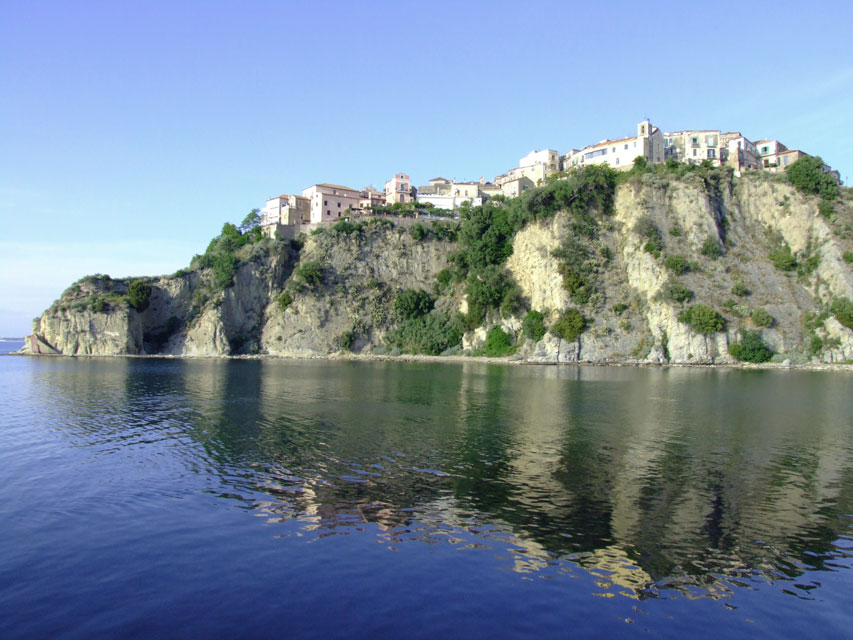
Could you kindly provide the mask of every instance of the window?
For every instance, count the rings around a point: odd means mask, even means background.
[[[637,143],[638,142],[634,141],[633,146],[635,148],[637,147]]]
[[[629,147],[628,143],[625,143],[624,145],[624,149],[627,150]]]
[[[339,201],[337,204],[338,209],[339,208],[341,207],[341,203]]]
[[[787,166],[789,161],[789,157],[785,156],[787,157],[784,157],[784,165],[786,165]]]
[[[327,200],[324,200],[324,206],[327,206],[328,204]]]
[[[715,153],[715,149],[708,149],[707,152],[707,158],[712,159],[716,158]]]
[[[616,158],[615,163],[615,165],[619,165],[620,161],[619,158]]]
[[[694,157],[697,156],[697,150],[695,149],[693,149],[693,153],[692,151]]]
[[[329,210],[327,210],[327,216],[331,216],[331,211]]]
[[[692,137],[691,140],[691,144],[693,145],[697,145],[699,144],[698,137]]]

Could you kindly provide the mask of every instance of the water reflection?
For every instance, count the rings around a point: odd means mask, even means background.
[[[597,577],[601,594],[649,598],[666,589],[717,597],[765,581],[790,581],[789,592],[807,598],[814,585],[795,581],[806,569],[829,570],[850,566],[849,537],[853,507],[853,403],[846,374],[560,367],[506,367],[469,363],[461,365],[198,360],[109,360],[57,362],[33,368],[33,387],[51,395],[50,422],[76,444],[114,455],[129,447],[149,447],[152,462],[171,468],[180,481],[190,474],[203,478],[204,490],[236,503],[271,522],[301,521],[303,532],[314,536],[362,531],[369,522],[389,546],[415,541],[497,549],[520,571],[584,569]]]

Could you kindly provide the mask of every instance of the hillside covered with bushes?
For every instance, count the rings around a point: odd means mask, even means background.
[[[186,269],[170,276],[124,280],[92,275],[72,285],[35,323],[27,348],[36,353],[323,356],[335,353],[511,356],[531,362],[611,362],[716,363],[784,361],[795,363],[853,361],[853,198],[850,191],[830,182],[811,158],[802,158],[784,175],[751,174],[735,179],[727,169],[672,163],[618,173],[605,166],[591,166],[560,175],[515,199],[494,198],[477,207],[462,207],[458,219],[397,220],[383,217],[345,220],[290,241],[264,238],[251,215],[239,227],[229,224]]]

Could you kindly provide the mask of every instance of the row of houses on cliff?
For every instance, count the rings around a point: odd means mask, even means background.
[[[415,187],[406,173],[395,174],[380,191],[371,186],[359,189],[328,183],[316,184],[302,190],[301,195],[282,195],[268,199],[262,211],[261,220],[266,233],[273,235],[283,226],[329,222],[352,215],[365,214],[393,205],[408,207],[419,204],[424,207],[455,211],[465,202],[477,206],[493,196],[517,197],[525,191],[545,182],[550,176],[579,167],[595,164],[607,164],[618,170],[629,170],[640,157],[650,166],[672,160],[694,164],[708,163],[714,166],[730,166],[738,176],[745,171],[783,171],[798,158],[809,155],[802,151],[788,148],[776,139],[765,139],[753,142],[738,132],[724,132],[720,130],[690,130],[663,132],[646,118],[636,126],[636,136],[607,139],[561,154],[553,149],[534,150],[519,160],[518,166],[488,181],[459,182],[441,177],[434,178],[425,185]],[[840,182],[840,175],[826,166],[825,171],[830,172]]]

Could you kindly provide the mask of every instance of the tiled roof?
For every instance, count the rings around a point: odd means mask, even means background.
[[[346,186],[324,183],[318,184],[313,186],[329,188],[335,189],[339,189],[356,192],[360,191]]]
[[[635,140],[637,137],[633,135],[632,137],[628,137],[620,139],[614,140],[607,140],[591,146],[591,148],[597,148],[620,143],[631,140]]]

